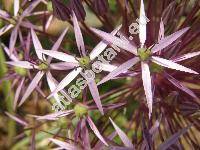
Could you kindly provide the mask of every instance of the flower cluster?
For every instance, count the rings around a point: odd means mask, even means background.
[[[6,108],[2,108],[6,115],[25,128],[19,130],[25,133],[24,135],[12,133],[10,137],[18,139],[8,144],[6,148],[12,148],[16,149],[22,144],[26,149],[29,144],[33,150],[40,146],[39,137],[44,137],[45,144],[44,148],[56,146],[60,149],[74,150],[79,149],[94,150],[109,149],[152,149],[185,148],[189,147],[198,148],[199,124],[198,115],[200,106],[199,97],[200,92],[199,67],[200,44],[199,15],[199,0],[189,3],[185,2],[161,2],[163,7],[154,8],[152,1],[134,0],[133,2],[128,0],[123,1],[107,0],[50,0],[42,0],[26,1],[14,0],[10,5],[11,9],[0,6],[0,70],[6,69],[0,73],[0,90],[7,103]],[[24,140],[27,136],[31,136],[30,144],[20,143],[19,140]],[[58,37],[51,33],[59,27]],[[5,86],[9,90],[1,90]],[[186,8],[186,4],[190,5],[190,8]],[[8,128],[8,133],[13,129]],[[47,112],[51,113],[43,115]]]

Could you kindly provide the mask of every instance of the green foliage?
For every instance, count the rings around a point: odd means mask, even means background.
[[[12,82],[4,80],[6,81],[3,81],[1,85],[0,85],[2,89],[2,91],[4,95],[5,99],[4,98],[6,105],[6,111],[10,112],[11,114],[13,111],[13,102],[14,98],[13,94],[11,90],[11,83]],[[14,120],[9,119],[8,122],[8,138],[7,142],[9,142],[6,144],[10,145],[12,143],[12,139],[15,135],[16,131],[16,126],[15,126],[16,124]],[[5,58],[2,47],[0,45],[0,79],[6,74],[7,70],[7,68],[5,62]]]

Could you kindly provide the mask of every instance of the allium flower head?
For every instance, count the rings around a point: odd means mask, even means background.
[[[107,44],[103,42],[99,43],[88,56],[87,56],[85,47],[81,31],[75,14],[74,12],[72,17],[74,28],[77,46],[81,57],[80,60],[78,57],[78,61],[75,57],[60,52],[44,51],[40,51],[40,52],[60,60],[63,61],[72,63],[79,64],[78,66],[65,77],[51,94],[49,97],[53,96],[54,94],[58,92],[64,88],[73,80],[78,76],[78,74],[82,72],[82,71],[86,72],[86,74],[84,75],[83,75],[86,79],[90,90],[96,104],[102,114],[103,114],[103,110],[99,94],[96,83],[95,82],[94,77],[87,77],[87,74],[90,74],[87,69],[92,67],[90,65],[90,61],[94,60],[102,51],[106,48]],[[107,71],[107,64],[101,64],[103,70]],[[114,30],[112,34],[116,34],[116,32],[120,29],[118,28]],[[115,68],[115,66],[111,66],[108,68]]]
[[[40,61],[36,64],[33,64],[27,61],[16,61],[6,62],[7,64],[27,69],[34,69],[38,70],[37,74],[35,76],[32,80],[25,93],[20,101],[19,106],[21,106],[30,95],[32,92],[37,86],[40,81],[44,75],[46,75],[48,83],[49,86],[51,91],[55,88],[57,84],[55,80],[52,76],[50,72],[51,69],[61,70],[63,69],[56,68],[56,64],[50,64],[51,62],[51,58],[49,57],[48,59],[39,52],[41,51],[38,51],[43,49],[36,34],[32,28],[31,33],[33,42],[37,56],[39,60]],[[54,45],[52,49],[52,51],[56,51],[61,43],[63,38],[67,31],[66,29]],[[60,103],[58,94],[56,93],[54,96],[58,103]]]
[[[10,37],[10,41],[9,46],[10,53],[11,53],[15,50],[14,49],[18,35],[18,34],[20,30],[20,26],[28,28],[32,28],[31,27],[37,28],[28,21],[24,21],[24,18],[28,16],[35,15],[32,12],[37,5],[41,2],[43,1],[41,0],[37,0],[33,2],[32,3],[29,7],[27,7],[22,13],[20,7],[20,2],[19,0],[15,0],[14,3],[14,15],[12,16],[8,13],[3,10],[0,10],[0,17],[3,19],[7,20],[9,23],[9,24],[3,27],[0,31],[0,36],[1,36],[6,32],[13,28],[12,33]]]
[[[154,149],[158,150],[173,149],[199,149],[199,139],[200,82],[199,78],[200,62],[200,34],[199,25],[200,5],[199,0],[181,1],[137,0],[24,0],[1,0],[0,5],[0,107],[0,137],[0,149],[32,149],[101,150],[149,150]]]
[[[189,28],[185,28],[174,33],[161,39],[158,43],[149,48],[145,48],[146,34],[146,27],[147,23],[145,19],[145,13],[143,0],[141,0],[140,12],[139,25],[139,30],[140,48],[135,47],[134,45],[130,44],[130,42],[121,40],[120,38],[116,37],[102,31],[96,29],[92,29],[93,31],[105,40],[129,52],[130,52],[137,56],[133,58],[121,65],[116,69],[101,80],[98,84],[101,84],[109,80],[126,71],[138,62],[141,61],[142,78],[143,82],[144,89],[147,101],[147,104],[149,108],[149,116],[151,116],[152,110],[153,101],[152,84],[149,66],[150,61],[162,66],[165,67],[177,70],[191,73],[198,74],[197,72],[178,64],[170,60],[168,60],[161,58],[157,56],[153,56],[153,54],[158,52],[159,51],[163,50],[163,49],[171,44],[187,31],[188,31]],[[160,30],[164,30],[162,25]]]

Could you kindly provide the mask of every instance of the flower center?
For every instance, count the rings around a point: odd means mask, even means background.
[[[150,49],[144,48],[139,48],[138,50],[138,54],[141,60],[144,61],[148,60],[151,54],[151,53]]]
[[[15,25],[17,24],[16,20],[18,19],[14,17],[10,19],[9,20],[10,24]]]
[[[150,65],[150,71],[153,73],[161,73],[163,71],[163,67],[157,64],[152,62]]]
[[[87,106],[84,105],[80,103],[79,103],[75,105],[74,110],[75,114],[77,117],[81,117],[85,116],[88,112],[88,110]]]
[[[49,67],[47,63],[45,62],[41,62],[39,65],[39,69],[44,71],[48,70]]]
[[[91,61],[89,57],[88,56],[84,56],[86,57],[83,57],[79,59],[79,63],[82,68],[89,69],[90,67],[90,63]]]

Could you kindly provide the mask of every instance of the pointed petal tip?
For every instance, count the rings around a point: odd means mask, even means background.
[[[76,16],[73,10],[72,12],[72,16],[73,14],[72,19],[74,27],[75,37],[78,49],[80,54],[84,56],[86,56],[86,52],[83,38],[81,30]]]
[[[88,86],[90,90],[91,96],[92,94],[93,99],[95,102],[98,108],[102,115],[104,115],[103,107],[102,106],[99,93],[96,83],[94,79],[90,79],[87,84],[88,84]]]
[[[88,116],[87,117],[87,121],[90,127],[98,138],[100,139],[102,143],[104,143],[107,147],[108,145],[108,144],[104,139],[102,135],[100,133],[96,126],[93,122],[91,118]]]
[[[191,69],[181,65],[170,60],[165,59],[160,57],[154,56],[152,56],[152,61],[155,63],[164,67],[176,70],[189,73],[196,74],[198,75],[199,73]]]
[[[114,78],[122,73],[127,72],[128,68],[129,69],[136,64],[139,60],[139,58],[137,57],[135,57],[125,62],[119,66],[111,72],[105,77],[96,85],[98,85],[102,84],[110,80],[114,79]]]
[[[145,13],[144,3],[143,0],[141,0],[140,12],[139,25],[139,37],[141,45],[144,46],[146,39],[146,27],[147,21]]]
[[[179,38],[191,28],[189,27],[185,27],[187,28],[184,28],[175,32],[170,35],[165,37],[161,40],[157,43],[159,44],[155,44],[152,49],[152,53],[155,53],[162,50],[167,47]]]
[[[133,148],[134,147],[132,143],[129,139],[127,135],[125,134],[123,130],[120,129],[117,125],[118,124],[114,124],[116,123],[109,117],[109,119],[111,122],[117,133],[122,141],[126,147],[131,148]]]
[[[5,112],[6,115],[15,121],[24,126],[28,126],[28,123],[25,121],[21,119],[16,116],[13,115],[8,112]]]
[[[131,53],[135,55],[137,55],[137,48],[127,40],[122,39],[109,33],[93,28],[90,28],[91,30],[101,38],[109,43],[111,43]]]
[[[100,55],[102,51],[106,48],[109,43],[104,40],[100,41],[102,42],[99,42],[91,52],[90,55],[90,59],[93,60],[98,56]],[[122,24],[120,25],[111,32],[111,35],[116,35],[122,26]]]
[[[21,106],[27,99],[35,89],[37,86],[42,77],[43,77],[44,73],[43,71],[39,71],[32,80],[25,92],[18,106]]]
[[[173,62],[178,62],[189,59],[190,58],[196,57],[196,56],[200,55],[200,51],[196,51],[198,52],[193,52],[185,54],[174,59],[173,58]]]
[[[48,99],[55,95],[57,93],[61,91],[62,90],[75,79],[82,70],[83,69],[79,67],[75,69],[70,72],[57,86],[55,90],[53,90],[53,92],[46,98]]]

